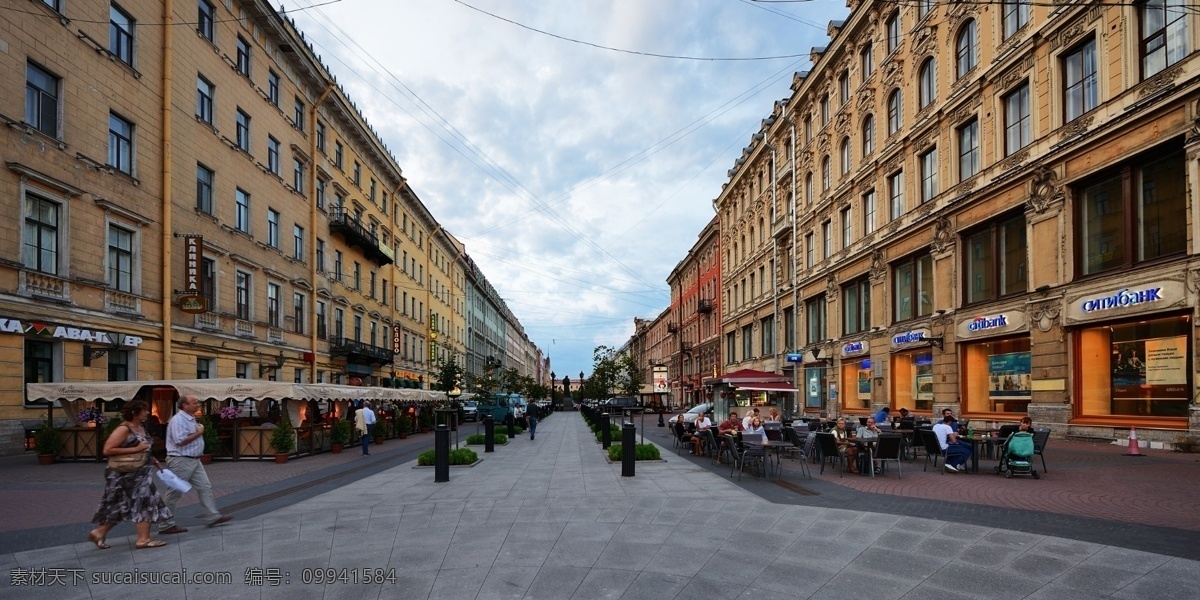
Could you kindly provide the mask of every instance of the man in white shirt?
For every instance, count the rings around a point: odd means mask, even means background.
[[[697,434],[700,432],[712,428],[712,423],[706,414],[701,413],[695,421],[695,432],[692,436],[692,440],[694,441],[694,446],[693,454],[698,455],[703,455],[703,437]]]
[[[167,467],[181,479],[190,483],[196,492],[203,511],[202,518],[211,527],[230,521],[233,517],[220,514],[212,492],[212,487],[205,470],[199,459],[204,450],[204,427],[196,422],[194,414],[199,407],[199,400],[194,396],[188,395],[178,399],[178,412],[169,420],[166,430]],[[179,527],[175,522],[175,506],[182,493],[172,488],[168,488],[163,498],[172,516],[159,523],[159,534],[174,534],[187,532],[187,528]]]
[[[375,413],[372,410],[369,402],[364,402],[362,407],[356,415],[356,424],[362,433],[361,438],[362,455],[369,455],[369,447],[376,419]]]
[[[965,471],[964,465],[972,452],[972,446],[967,442],[958,439],[958,435],[955,430],[953,416],[948,416],[932,428],[944,455],[944,467],[947,472],[956,473]]]

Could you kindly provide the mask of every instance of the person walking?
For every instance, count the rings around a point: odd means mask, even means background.
[[[147,433],[144,423],[150,411],[145,401],[136,400],[126,403],[121,411],[123,420],[108,437],[103,448],[103,455],[109,458],[109,465],[105,471],[105,488],[100,504],[92,520],[99,526],[88,533],[87,539],[99,549],[109,549],[105,539],[110,530],[123,519],[135,522],[137,534],[135,549],[165,547],[165,542],[151,538],[152,522],[172,518],[172,513],[158,493],[151,475],[152,467],[163,468],[150,453],[152,439]]]
[[[369,402],[364,401],[361,409],[356,412],[356,429],[358,429],[361,435],[361,446],[363,455],[369,455],[369,449],[376,419],[375,413],[372,410]]]
[[[535,439],[537,423],[540,417],[539,407],[534,403],[529,403],[526,412],[526,417],[529,427],[531,441]]]
[[[178,412],[169,420],[166,430],[167,467],[181,479],[188,482],[195,490],[204,513],[200,517],[211,527],[227,522],[233,518],[218,511],[208,474],[199,459],[204,449],[203,435],[205,430],[203,425],[197,423],[194,415],[200,403],[197,397],[185,394],[178,402]],[[172,514],[159,523],[159,534],[183,534],[189,530],[177,525],[174,516],[176,505],[183,493],[169,487],[163,499]]]

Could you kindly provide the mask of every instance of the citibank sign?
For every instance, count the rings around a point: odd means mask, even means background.
[[[1024,331],[1027,327],[1027,319],[1025,311],[1010,311],[996,314],[975,316],[958,322],[956,329],[957,338],[969,338],[999,335]]]
[[[1188,291],[1184,281],[1165,279],[1156,281],[1138,283],[1113,290],[1085,293],[1067,298],[1066,323],[1112,318],[1178,308],[1190,308],[1194,305],[1189,299]]]
[[[897,349],[924,344],[928,342],[932,332],[926,328],[921,328],[912,330],[895,335],[891,339],[891,345],[893,349]]]
[[[868,344],[863,340],[845,343],[840,350],[843,357],[849,357],[861,355],[866,353],[870,350]]]
[[[1098,297],[1083,299],[1080,308],[1085,313],[1089,313],[1125,307],[1164,300],[1162,286],[1157,286],[1134,290],[1125,289]]]

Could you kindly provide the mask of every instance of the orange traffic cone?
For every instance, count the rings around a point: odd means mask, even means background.
[[[1140,453],[1140,450],[1136,434],[1136,429],[1131,426],[1128,442],[1128,451],[1122,456],[1135,456],[1139,457],[1144,455]]]

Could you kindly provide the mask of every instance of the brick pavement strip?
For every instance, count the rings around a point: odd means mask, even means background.
[[[519,438],[470,469],[453,470],[450,483],[433,484],[433,473],[404,463],[343,485],[318,489],[256,516],[170,538],[167,548],[134,551],[131,537],[111,537],[112,550],[99,550],[85,542],[0,554],[9,576],[0,581],[0,597],[9,598],[268,598],[428,598],[553,598],[832,597],[888,598],[946,596],[986,598],[1053,597],[1192,598],[1197,561],[1086,541],[936,519],[803,504],[828,498],[788,492],[787,502],[771,502],[751,488],[784,489],[749,477],[743,485],[664,448],[665,462],[637,465],[637,478],[621,478],[619,465],[607,463],[577,414],[555,414],[541,423],[538,440]],[[107,584],[93,580],[105,572],[177,572],[186,567],[189,573],[228,572],[230,584]],[[34,586],[20,585],[55,569],[83,575],[83,582]],[[845,494],[880,496],[820,482]],[[889,495],[918,507],[930,501]],[[395,581],[377,582],[376,575],[389,576],[394,568]]]

